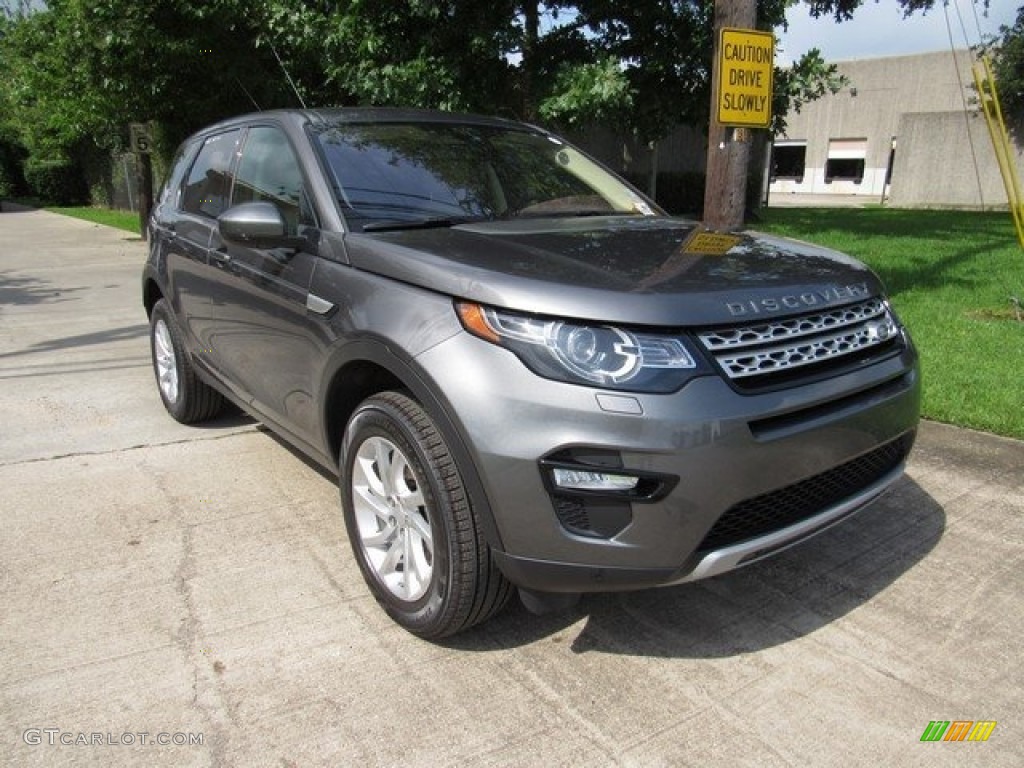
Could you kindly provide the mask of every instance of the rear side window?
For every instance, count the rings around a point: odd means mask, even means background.
[[[185,187],[182,207],[186,212],[214,218],[227,209],[231,188],[231,164],[237,149],[241,133],[240,128],[208,137],[205,141],[189,173]]]
[[[180,201],[181,190],[184,175],[189,163],[195,152],[196,142],[191,142],[181,147],[173,160],[170,172],[159,196],[159,204],[177,207]]]
[[[296,234],[300,225],[315,225],[310,210],[306,203],[304,179],[294,152],[287,138],[281,130],[268,126],[256,126],[249,130],[237,169],[231,201],[232,206],[248,202],[265,201],[274,204],[280,211],[287,225],[288,234]]]

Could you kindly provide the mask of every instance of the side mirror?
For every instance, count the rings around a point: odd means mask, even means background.
[[[239,204],[222,213],[217,220],[221,236],[225,241],[255,248],[267,249],[274,248],[297,248],[305,243],[305,238],[288,234],[285,221],[279,209],[270,202],[260,201]]]

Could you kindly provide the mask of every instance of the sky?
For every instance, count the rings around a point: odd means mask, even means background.
[[[787,10],[788,32],[777,30],[780,40],[776,53],[776,63],[785,66],[814,46],[820,49],[826,61],[834,61],[902,55],[950,49],[950,44],[942,0],[937,0],[936,7],[923,15],[918,13],[905,20],[896,0],[867,0],[856,11],[852,20],[837,24],[830,18],[811,19],[802,3]],[[980,0],[948,0],[949,19],[957,49],[972,46],[979,42],[979,27],[983,35],[996,35],[1001,25],[1012,26],[1018,9],[1024,0],[992,0],[986,17]]]

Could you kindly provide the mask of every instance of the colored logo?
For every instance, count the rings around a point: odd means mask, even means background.
[[[934,742],[938,741],[955,742],[971,741],[980,742],[988,740],[997,724],[997,721],[930,721],[920,738],[921,742]]]

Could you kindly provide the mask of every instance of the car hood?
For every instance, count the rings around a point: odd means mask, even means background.
[[[516,220],[468,224],[454,227],[346,235],[345,247],[352,266],[463,299],[525,312],[616,323],[669,327],[752,321],[844,304],[882,292],[878,279],[861,263],[840,253],[804,243],[750,231],[725,235],[703,231],[694,221],[656,217],[599,217],[570,219]]]

